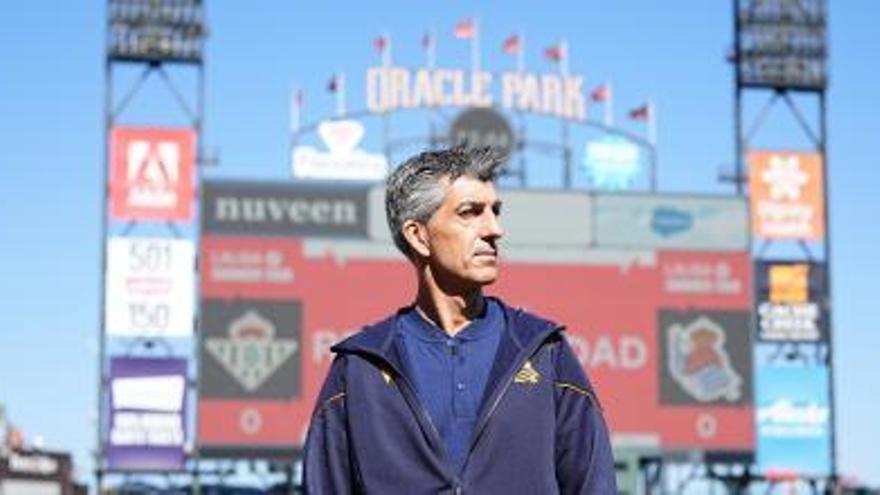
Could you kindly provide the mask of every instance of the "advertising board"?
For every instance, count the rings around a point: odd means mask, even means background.
[[[110,212],[112,217],[118,220],[151,221],[188,221],[192,219],[192,208],[195,170],[196,136],[194,129],[183,128],[116,127],[111,131],[110,168]]]
[[[180,239],[153,238],[111,237],[107,244],[106,290],[105,303],[105,328],[108,335],[120,337],[186,337],[192,335],[195,285],[194,268],[195,250],[192,241]]]
[[[116,357],[110,361],[110,393],[109,408],[110,428],[106,438],[106,454],[109,470],[114,471],[174,471],[184,469],[186,458],[185,451],[187,430],[186,426],[187,378],[187,360],[179,358],[160,358]]]

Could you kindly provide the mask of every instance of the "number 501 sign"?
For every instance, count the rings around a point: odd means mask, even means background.
[[[191,335],[193,326],[194,290],[194,249],[192,241],[160,238],[109,238],[107,256],[105,311],[105,329],[108,335],[132,337],[183,337]]]

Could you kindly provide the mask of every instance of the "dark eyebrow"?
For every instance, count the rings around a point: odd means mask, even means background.
[[[486,203],[481,201],[473,200],[465,200],[458,205],[456,209],[459,209],[463,207],[486,207]],[[496,200],[491,204],[491,208],[496,211],[500,209],[503,205],[502,200]]]
[[[458,205],[456,209],[460,209],[464,207],[470,207],[485,206],[485,203],[475,200],[464,200]]]

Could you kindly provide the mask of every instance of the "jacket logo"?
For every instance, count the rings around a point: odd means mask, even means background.
[[[386,384],[390,384],[392,380],[392,377],[389,371],[382,369],[381,372],[382,377]]]
[[[525,383],[537,384],[541,376],[533,367],[530,361],[526,361],[521,369],[517,373],[514,377],[514,382],[522,384]]]

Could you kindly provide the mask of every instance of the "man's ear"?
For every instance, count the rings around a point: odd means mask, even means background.
[[[422,257],[428,257],[430,253],[429,242],[427,236],[426,226],[414,220],[410,219],[405,222],[402,227],[402,232],[412,251]]]

